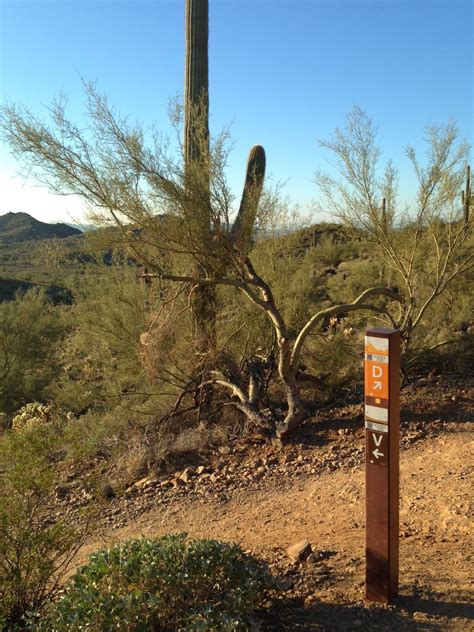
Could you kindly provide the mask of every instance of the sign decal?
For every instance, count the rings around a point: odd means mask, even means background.
[[[365,391],[366,396],[380,401],[374,403],[381,404],[382,400],[388,401],[389,350],[387,338],[379,338],[371,336],[366,336],[365,341],[365,382],[366,386]]]
[[[388,433],[388,425],[380,424],[371,422],[366,420],[365,423],[365,427],[366,429],[384,433]]]
[[[388,409],[386,408],[378,407],[370,405],[365,405],[365,416],[366,420],[382,423],[388,424]]]

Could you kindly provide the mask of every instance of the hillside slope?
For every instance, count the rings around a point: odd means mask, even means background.
[[[0,241],[18,242],[28,240],[59,238],[63,238],[82,234],[80,230],[63,223],[51,224],[45,223],[38,220],[26,213],[21,212],[17,213],[10,212],[0,216]]]

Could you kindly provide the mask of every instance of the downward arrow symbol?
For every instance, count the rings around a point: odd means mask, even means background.
[[[372,453],[377,459],[380,457],[384,456],[384,453],[380,452],[377,447]]]

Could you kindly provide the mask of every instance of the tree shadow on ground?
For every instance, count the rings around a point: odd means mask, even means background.
[[[421,401],[414,404],[410,402],[402,403],[400,424],[402,433],[413,430],[418,432],[420,438],[433,433],[440,434],[453,432],[456,425],[472,421],[472,400],[468,395],[464,395],[455,401],[433,401],[426,395]],[[332,442],[337,435],[349,435],[360,434],[363,439],[364,421],[362,399],[358,406],[335,406],[328,410],[321,411],[310,417],[284,441],[285,445],[296,446],[321,447]]]
[[[442,599],[446,597],[445,595],[438,596],[434,595],[429,598],[418,597],[414,596],[400,596],[396,601],[396,606],[407,610],[412,613],[417,612],[436,617],[461,618],[470,621],[474,621],[474,605],[472,599],[472,595],[463,595],[462,597],[466,601],[447,601]]]
[[[310,605],[305,605],[302,599],[291,599],[278,601],[272,608],[260,617],[263,622],[262,631],[266,632],[275,631],[316,631],[333,632],[359,630],[381,631],[406,630],[413,632],[439,631],[447,629],[447,624],[451,628],[450,619],[458,619],[459,629],[469,629],[470,622],[474,620],[474,607],[467,596],[467,601],[444,601],[435,597],[427,599],[410,596],[400,596],[392,606],[379,606],[375,604],[350,604],[327,602],[315,602]]]

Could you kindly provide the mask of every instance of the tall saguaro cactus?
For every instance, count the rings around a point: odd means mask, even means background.
[[[185,34],[186,38],[185,83],[185,114],[184,137],[185,181],[188,202],[186,212],[195,243],[201,253],[196,272],[200,278],[206,275],[206,254],[212,246],[212,219],[210,194],[209,135],[209,72],[208,51],[209,29],[209,0],[186,0]],[[253,227],[255,223],[265,172],[265,153],[263,147],[256,145],[251,148],[248,159],[246,177],[239,211],[229,238],[229,245],[237,251],[240,257],[246,258],[248,252]],[[215,292],[213,288],[204,284],[194,290],[192,306],[202,350],[215,344]]]
[[[187,165],[195,161],[202,161],[207,158],[201,154],[208,150],[209,124],[209,99],[208,28],[209,13],[208,0],[186,0],[185,36],[186,40],[185,81],[185,127],[184,136],[185,158]]]
[[[185,32],[186,44],[185,73],[185,120],[184,137],[185,183],[187,188],[188,206],[186,212],[196,246],[201,253],[207,252],[211,228],[211,217],[209,183],[209,90],[208,67],[208,21],[209,17],[208,0],[186,0]],[[208,286],[198,286],[192,294],[193,313],[196,325],[199,345],[202,353],[215,343],[215,290]],[[201,263],[197,265],[196,276],[201,277],[206,274],[204,258],[199,256]]]

